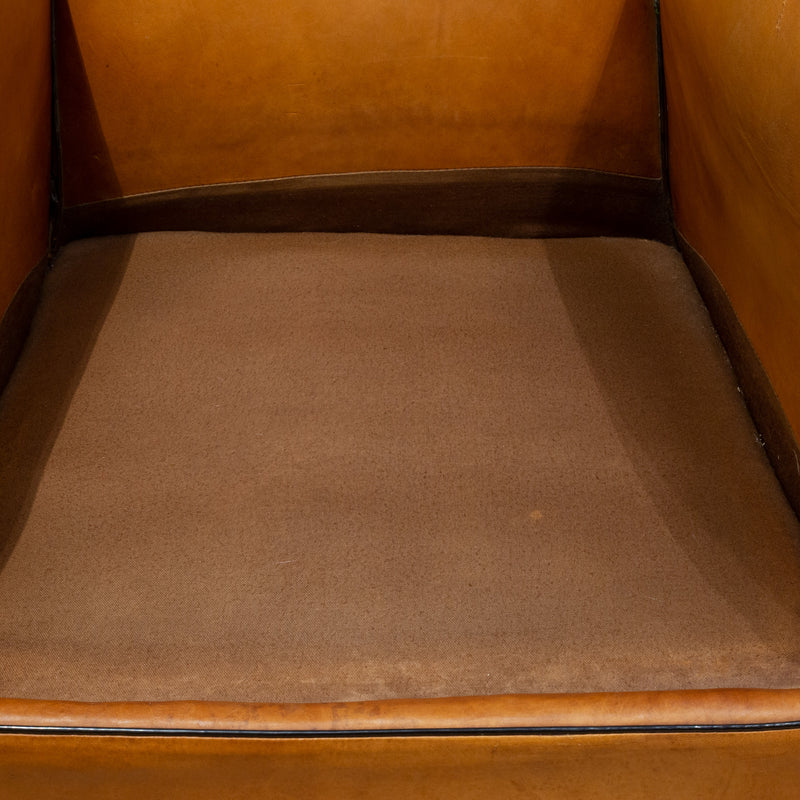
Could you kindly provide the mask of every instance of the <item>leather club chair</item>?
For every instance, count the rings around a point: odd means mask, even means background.
[[[441,798],[794,798],[800,795],[800,108],[800,4],[777,0],[340,0],[239,0],[3,0],[0,17],[0,798],[432,797]]]

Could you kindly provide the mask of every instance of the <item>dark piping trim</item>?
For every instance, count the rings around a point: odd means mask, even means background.
[[[660,144],[662,180],[670,222],[674,231],[674,220],[671,189],[669,155],[669,133],[666,82],[663,49],[662,24],[660,0],[654,0],[654,6],[656,22],[656,36],[659,106]]]
[[[579,736],[621,734],[729,733],[734,732],[758,732],[800,730],[800,720],[786,722],[726,724],[684,725],[529,727],[481,728],[371,729],[344,731],[318,730],[263,730],[259,731],[228,729],[218,730],[210,729],[128,728],[48,726],[24,726],[18,725],[0,726],[0,734],[33,735],[137,737],[164,737],[246,739],[332,739],[450,737],[545,736]]]
[[[63,170],[59,100],[58,70],[57,63],[56,6],[57,0],[51,0],[50,4],[51,68],[51,141],[50,212],[48,252],[51,263],[60,246],[61,240],[63,209]]]

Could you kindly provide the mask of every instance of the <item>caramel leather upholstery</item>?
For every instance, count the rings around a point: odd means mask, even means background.
[[[678,228],[717,274],[766,369],[794,429],[800,434],[800,373],[798,353],[800,338],[800,75],[800,5],[782,0],[709,2],[705,0],[663,0],[663,31],[669,123],[671,185]]]
[[[50,109],[51,105],[49,4],[44,0],[34,2],[0,2],[0,319],[8,307],[15,293],[27,275],[46,254],[47,248],[49,178],[50,172]]]
[[[233,740],[229,739],[38,736],[6,736],[0,749],[0,796],[10,798],[57,798],[61,800],[139,800],[143,797],[171,800],[216,800],[221,797],[245,800],[256,797],[303,798],[439,798],[443,800],[612,798],[647,800],[724,797],[728,800],[794,800],[797,796],[800,731],[643,734],[576,736],[406,737],[338,739]]]
[[[0,719],[4,725],[74,728],[187,730],[257,732],[297,731],[311,733],[454,729],[543,729],[558,728],[692,726],[728,726],[784,724],[800,718],[800,690],[714,690],[474,696],[333,703],[231,703],[213,702],[95,703],[0,699]]]
[[[184,186],[310,174],[379,170],[517,166],[581,167],[645,176],[660,175],[657,82],[654,15],[650,0],[563,0],[559,2],[460,0],[346,0],[292,0],[280,3],[198,0],[189,4],[137,0],[59,0],[59,46],[67,205]]]

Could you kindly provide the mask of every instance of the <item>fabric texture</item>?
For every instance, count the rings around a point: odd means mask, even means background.
[[[64,249],[47,281],[32,336],[0,404],[0,696],[70,700],[205,700],[299,702],[508,693],[798,686],[800,672],[800,528],[776,482],[706,312],[676,251],[657,243],[618,239],[530,240],[365,235],[161,233],[79,241]]]

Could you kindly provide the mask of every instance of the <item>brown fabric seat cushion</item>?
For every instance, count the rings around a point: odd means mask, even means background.
[[[797,685],[800,677],[800,565],[797,524],[772,474],[708,318],[678,255],[668,247],[644,241],[600,239],[539,241],[311,234],[268,235],[162,233],[77,242],[64,249],[51,275],[28,348],[0,404],[0,530],[4,558],[0,581],[0,695],[84,700],[189,699],[289,702],[506,693]]]

